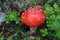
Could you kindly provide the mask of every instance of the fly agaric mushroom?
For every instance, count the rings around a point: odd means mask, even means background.
[[[28,8],[27,10],[24,10],[26,11],[22,13],[21,17],[21,21],[29,27],[35,27],[41,25],[45,22],[46,18],[45,14],[41,8],[37,7],[32,7]]]
[[[42,9],[38,7],[31,7],[29,8],[22,13],[21,17],[21,21],[29,27],[30,27],[30,31],[31,31],[40,25],[42,25],[46,20],[46,16]]]

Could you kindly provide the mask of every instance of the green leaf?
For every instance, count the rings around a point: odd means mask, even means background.
[[[50,3],[54,0],[48,0],[47,3]]]
[[[6,23],[9,23],[9,21],[6,21]]]
[[[41,40],[41,38],[40,37],[36,37],[36,39],[34,40]]]
[[[52,23],[53,25],[54,30],[59,31],[60,31],[60,23],[57,21],[56,21]]]
[[[51,15],[49,19],[51,19],[49,20],[53,22],[55,19],[56,18],[55,15]]]
[[[53,7],[52,8],[49,4],[45,4],[46,7],[44,11],[46,14],[48,16],[55,13]]]
[[[4,40],[4,36],[0,36],[0,40]]]
[[[60,9],[58,5],[55,3],[54,6],[54,10],[58,13],[60,13]]]
[[[6,39],[8,40],[13,40],[13,37],[9,37],[9,38]]]
[[[15,20],[17,25],[19,22],[20,24],[20,18],[19,18]]]
[[[58,9],[58,6],[55,2],[54,7],[56,9]]]
[[[30,38],[28,37],[26,37],[22,40],[30,40]]]
[[[13,11],[9,12],[5,17],[5,19],[6,23],[7,23],[11,21],[15,21],[16,25],[17,24],[20,22],[20,18],[17,12]]]
[[[57,15],[56,18],[57,21],[60,21],[60,15]]]
[[[56,34],[57,37],[60,38],[60,31],[57,31]]]
[[[42,35],[40,36],[46,36],[48,33],[47,29],[41,29],[40,31]]]

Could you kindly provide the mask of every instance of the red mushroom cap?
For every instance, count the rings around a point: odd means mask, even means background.
[[[41,25],[45,22],[46,18],[45,14],[41,8],[37,7],[31,7],[29,8],[22,13],[21,17],[21,21],[25,24],[30,27],[35,27]]]

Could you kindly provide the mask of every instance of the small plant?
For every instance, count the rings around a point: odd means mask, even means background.
[[[40,30],[41,34],[42,38],[43,37],[47,35],[48,34],[48,30],[46,29],[42,29]]]
[[[36,37],[35,40],[41,40],[41,38],[40,37]]]
[[[25,37],[23,40],[31,40],[29,37]]]
[[[14,11],[10,12],[7,12],[9,13],[5,16],[5,20],[7,24],[8,23],[11,21],[15,21],[16,25],[17,24],[20,22],[20,18],[18,13]]]
[[[46,21],[48,29],[48,30],[52,31],[50,30],[54,31],[52,30],[56,31],[52,33],[55,34],[52,36],[55,36],[59,38],[60,38],[60,30],[59,32],[60,28],[60,20],[59,22],[60,18],[60,9],[57,3],[56,3],[52,6],[49,4],[44,5],[46,6],[46,7],[44,11],[45,11],[47,18],[47,23]]]
[[[0,40],[4,40],[4,36],[0,36]]]

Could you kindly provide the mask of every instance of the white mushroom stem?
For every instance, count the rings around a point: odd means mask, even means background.
[[[30,39],[33,40],[35,39],[35,37],[31,35],[34,34],[36,30],[36,27],[30,27],[30,36],[31,34]]]
[[[30,27],[30,34],[34,33],[36,29],[36,27]]]

